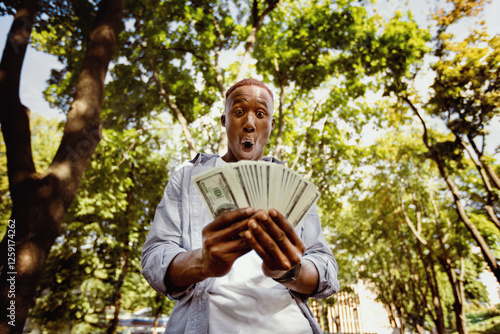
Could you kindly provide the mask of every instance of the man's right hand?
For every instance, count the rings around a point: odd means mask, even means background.
[[[203,237],[202,260],[204,267],[203,273],[207,277],[219,277],[228,273],[236,259],[250,251],[251,249],[242,233],[248,228],[248,220],[254,213],[254,208],[245,208],[222,214],[204,228],[202,232]]]
[[[203,238],[203,243],[202,248],[181,253],[176,256],[170,264],[165,277],[165,283],[169,289],[182,290],[209,277],[219,277],[228,273],[236,259],[250,251],[251,249],[242,233],[248,229],[248,219],[252,217],[255,212],[254,208],[245,208],[222,214],[204,228],[202,232]]]

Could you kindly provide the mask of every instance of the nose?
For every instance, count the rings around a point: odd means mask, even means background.
[[[249,132],[254,132],[256,128],[255,125],[255,116],[251,113],[247,113],[247,114],[244,125],[243,126],[244,131]]]

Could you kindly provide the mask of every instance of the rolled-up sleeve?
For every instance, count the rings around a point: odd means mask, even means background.
[[[182,170],[175,172],[169,181],[164,193],[163,197],[156,210],[153,223],[142,250],[142,258],[141,263],[143,276],[155,290],[175,300],[178,296],[171,295],[166,286],[164,280],[167,270],[172,260],[180,253],[187,251],[182,246],[182,231],[181,212],[182,190]]]
[[[303,258],[312,262],[316,267],[318,271],[319,277],[318,287],[316,293],[310,297],[317,299],[325,298],[335,293],[339,290],[339,284],[337,276],[338,270],[338,265],[324,237],[316,207],[314,207],[305,218],[302,227],[302,236],[307,248]]]

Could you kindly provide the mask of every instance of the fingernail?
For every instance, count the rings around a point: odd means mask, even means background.
[[[254,210],[252,207],[247,207],[245,211],[248,215],[253,214]]]
[[[251,221],[249,224],[249,227],[252,229],[256,229],[257,227],[257,223],[255,221]]]
[[[277,211],[275,209],[271,209],[269,212],[269,215],[274,218],[277,217]]]

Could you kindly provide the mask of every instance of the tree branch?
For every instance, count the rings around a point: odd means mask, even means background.
[[[485,170],[484,165],[481,161],[477,161],[472,154],[466,143],[462,140],[455,134],[461,145],[465,150],[474,164],[480,175],[487,192],[487,202],[485,205],[485,209],[491,221],[495,224],[498,229],[500,229],[500,223],[496,215],[494,208],[494,202],[496,198],[492,187],[486,171]]]
[[[161,94],[164,98],[167,104],[173,112],[175,117],[179,122],[181,124],[182,130],[186,139],[188,146],[190,157],[193,158],[196,154],[194,143],[191,133],[188,126],[188,122],[179,108],[176,103],[171,100],[169,95],[163,85],[159,77],[152,59],[148,56],[148,61],[151,68],[153,76],[159,88]]]
[[[256,42],[256,36],[262,25],[264,17],[269,13],[276,7],[279,2],[280,1],[272,0],[267,1],[268,6],[259,16],[258,11],[258,1],[254,0],[252,7],[252,28],[248,37],[245,42],[245,49],[242,61],[236,78],[236,82],[237,82],[243,79],[246,73],[253,49]]]
[[[409,217],[404,206],[404,204],[402,198],[401,199],[401,209],[404,217],[407,224],[410,228],[414,235],[421,244],[425,246],[429,246],[428,245],[426,240],[422,238],[421,234],[418,232],[413,223]]]
[[[0,122],[6,147],[7,165],[10,191],[13,200],[17,199],[17,185],[36,172],[32,155],[29,119],[30,110],[21,103],[19,94],[21,71],[30,37],[34,18],[37,9],[37,1],[23,1],[22,7],[18,9],[8,35],[0,66],[0,97],[2,104],[0,111]]]
[[[100,119],[101,104],[104,92],[104,84],[108,66],[113,54],[117,38],[122,26],[123,0],[101,1],[95,24],[90,34],[88,43],[81,70],[76,87],[76,93],[69,110],[66,124],[60,146],[48,171],[56,175],[59,180],[65,183],[65,195],[69,195],[66,205],[69,206],[79,185],[84,172],[94,151],[102,137],[102,127]]]

